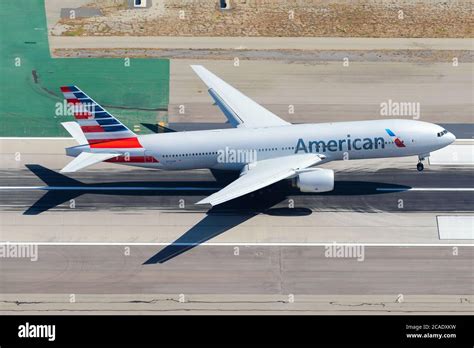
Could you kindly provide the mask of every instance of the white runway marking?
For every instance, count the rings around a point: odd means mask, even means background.
[[[20,203],[20,205],[12,204],[7,204],[5,205],[0,205],[0,207],[25,207],[25,205],[21,205]]]
[[[185,190],[203,191],[220,190],[222,187],[181,187],[137,186],[112,186],[108,187],[94,186],[88,186],[91,184],[84,184],[84,186],[0,186],[0,190],[78,190],[91,191],[124,190],[158,190],[162,191]],[[474,188],[434,188],[426,187],[428,188],[416,187],[398,188],[388,187],[386,188],[382,187],[380,188],[376,188],[377,191],[444,191],[448,192],[453,191],[474,191]]]
[[[447,246],[451,247],[456,246],[474,246],[474,243],[392,243],[343,243],[331,242],[321,243],[323,242],[313,243],[292,242],[284,243],[268,243],[264,242],[260,243],[250,243],[238,242],[234,243],[228,242],[215,242],[193,243],[154,242],[70,242],[23,242],[1,241],[0,245],[29,245],[34,244],[40,246],[167,246],[171,245],[182,246],[197,246],[201,245],[206,246],[248,246],[301,247],[314,247],[335,245],[342,246],[352,246],[354,245],[368,247],[430,247]]]
[[[443,215],[441,216],[437,216],[438,227],[439,233],[439,238],[442,240],[474,240],[474,215]]]
[[[95,191],[126,190],[124,191],[131,190],[135,191],[138,190],[151,190],[168,191],[181,190],[204,191],[218,190],[222,188],[210,187],[173,187],[133,186],[112,186],[108,187],[90,186],[84,185],[86,186],[0,186],[0,190],[54,190],[68,190],[91,191]]]
[[[474,188],[378,188],[375,190],[380,191],[448,191],[446,192],[453,191],[474,191]]]
[[[431,155],[428,159],[430,165],[451,165],[470,166],[474,165],[474,145],[460,144],[455,145],[450,145],[444,148],[438,150],[431,153]]]

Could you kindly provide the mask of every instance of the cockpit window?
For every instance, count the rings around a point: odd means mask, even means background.
[[[438,133],[437,134],[438,137],[441,137],[448,133],[448,131],[446,130],[444,130]]]

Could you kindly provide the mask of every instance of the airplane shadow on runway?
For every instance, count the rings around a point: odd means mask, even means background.
[[[302,207],[286,208],[272,208],[286,199],[290,195],[311,195],[290,187],[287,182],[283,181],[266,188],[219,205],[209,210],[204,218],[171,244],[165,247],[143,264],[150,264],[163,263],[227,231],[260,214],[264,214],[276,216],[304,216],[313,213],[310,209]],[[150,196],[156,195],[160,196],[169,195],[206,196],[211,194],[224,185],[220,185],[216,181],[196,182],[183,181],[121,182],[86,184],[39,165],[29,164],[25,166],[50,187],[43,196],[24,212],[24,215],[38,215],[81,195],[90,193],[112,195]],[[347,181],[336,181],[334,191],[318,194],[323,196],[330,195],[348,196],[353,195],[367,195],[387,193],[386,191],[380,191],[376,188],[383,187],[403,191],[411,187],[407,186],[375,182]],[[198,187],[200,191],[191,191],[190,187]],[[139,189],[144,186],[155,189],[151,190]],[[119,187],[127,189],[112,189],[115,187]]]

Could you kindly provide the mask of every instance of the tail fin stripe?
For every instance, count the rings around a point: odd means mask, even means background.
[[[103,126],[104,131],[109,132],[113,132],[124,131],[128,129],[125,126],[121,125],[115,125],[111,126]]]
[[[87,99],[91,100],[90,99],[88,96],[81,92],[75,92],[72,94],[74,94],[76,98],[81,99]]]
[[[107,111],[80,89],[75,86],[63,86],[61,89],[67,102],[73,106],[74,116],[82,131],[90,144],[94,142],[102,142],[114,140],[129,139],[136,138],[136,134],[134,133]],[[104,133],[109,133],[104,137]],[[139,145],[134,147],[141,147]]]
[[[99,119],[99,120],[92,118],[84,118],[80,119],[77,119],[77,122],[82,126],[95,125],[106,126],[110,126],[117,125],[115,126],[121,125],[118,121],[112,118],[108,119]]]
[[[81,125],[81,129],[86,133],[96,133],[96,132],[100,133],[105,132],[113,133],[118,132],[122,132],[127,130],[124,126],[120,125],[102,126],[95,124],[90,124],[86,125]],[[91,134],[87,135],[91,136]]]
[[[108,119],[112,118],[112,116],[106,113],[99,113],[101,114],[96,114],[94,115],[94,119],[98,119],[96,120],[103,119]]]
[[[100,126],[81,126],[81,130],[85,133],[89,133],[104,132],[104,129]]]
[[[75,113],[74,116],[76,120],[86,120],[91,119],[91,116],[87,115],[88,114],[83,114]]]
[[[62,92],[76,92],[80,90],[77,87],[73,86],[62,86],[61,89]]]
[[[73,92],[71,88],[68,86],[64,86],[60,87],[60,88],[63,93],[69,92]]]
[[[64,98],[67,99],[76,99],[75,95],[73,94],[75,93],[69,92],[63,92]]]
[[[129,138],[128,135],[130,134],[126,131],[120,131],[116,132],[106,132],[88,133],[84,133],[89,142],[92,141],[100,141],[100,142],[113,140],[117,140]]]
[[[108,119],[96,119],[96,121],[99,125],[103,126],[104,125],[120,125],[120,123],[116,120],[112,118]]]
[[[109,128],[115,130],[119,129],[122,130],[126,130],[126,128],[115,120],[113,119],[109,120],[105,120],[85,119],[81,119],[76,122],[81,126],[102,126],[102,128]],[[106,123],[105,122],[105,121],[111,121]]]
[[[80,102],[85,104],[88,105],[92,106],[96,106],[97,104],[92,101],[91,99],[87,98],[78,98],[76,97]]]
[[[99,124],[93,119],[78,119],[76,122],[81,126],[98,126]]]

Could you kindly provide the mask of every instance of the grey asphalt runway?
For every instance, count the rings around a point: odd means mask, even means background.
[[[474,249],[470,247],[459,247],[459,256],[453,256],[452,247],[415,247],[411,248],[365,247],[364,260],[325,257],[325,247],[279,247],[255,246],[241,247],[239,255],[235,255],[233,246],[204,246],[168,263],[153,265],[142,265],[142,260],[155,251],[153,246],[131,246],[130,256],[124,255],[124,248],[120,246],[38,246],[38,261],[33,262],[26,259],[2,259],[2,281],[0,287],[0,293],[123,294],[181,294],[254,294],[277,295],[291,294],[320,295],[328,294],[343,295],[382,295],[402,293],[408,295],[424,294],[441,295],[472,294],[473,288],[472,282]]]
[[[439,125],[443,127],[452,133],[459,139],[474,139],[474,124],[470,123],[471,124],[446,123],[439,123]]]
[[[102,174],[92,171],[79,172],[66,176],[38,165],[27,165],[31,168],[0,170],[0,186],[40,186],[46,183],[53,187],[64,187],[60,190],[12,190],[0,197],[1,210],[15,211],[29,215],[39,214],[49,210],[65,209],[60,204],[77,198],[76,211],[106,211],[112,209],[116,211],[143,210],[174,210],[178,208],[179,199],[185,198],[188,203],[182,211],[207,211],[209,207],[192,204],[224,186],[216,182],[208,171],[160,172],[136,169],[131,174],[129,170],[120,171],[121,167]],[[278,214],[278,209],[286,209],[288,199],[294,200],[297,204],[313,211],[330,211],[348,210],[370,213],[380,211],[399,211],[397,200],[402,198],[405,202],[404,211],[438,211],[442,212],[457,211],[470,211],[474,203],[472,191],[412,191],[411,188],[474,188],[473,174],[471,168],[444,168],[440,170],[428,170],[422,173],[416,172],[415,163],[411,169],[386,168],[373,172],[337,172],[335,178],[335,191],[316,195],[300,193],[286,182],[281,182],[268,188],[213,208],[214,212],[265,212]]]
[[[428,166],[423,173],[415,171],[416,158],[370,160],[328,163],[324,165],[336,171],[336,186],[333,192],[317,195],[301,194],[283,182],[267,189],[212,209],[192,204],[220,187],[208,171],[164,172],[104,164],[65,176],[57,172],[68,160],[61,151],[71,140],[3,140],[0,176],[0,223],[2,241],[32,243],[38,242],[38,261],[21,258],[0,258],[0,309],[1,313],[179,313],[186,311],[201,313],[472,313],[474,267],[472,246],[466,245],[471,240],[439,240],[436,216],[444,215],[472,214],[474,181],[471,167]],[[353,257],[327,257],[326,250],[336,242],[363,246],[363,261]],[[14,160],[15,150],[23,153],[20,162]],[[76,293],[77,303],[71,304],[67,298]],[[295,303],[288,302],[289,295],[297,297]],[[181,294],[188,300],[180,302]],[[407,302],[398,301],[401,295]]]

